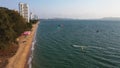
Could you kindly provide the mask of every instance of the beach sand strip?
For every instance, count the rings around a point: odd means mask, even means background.
[[[31,34],[26,37],[24,36],[20,36],[19,39],[19,46],[18,50],[14,56],[8,59],[8,61],[9,61],[7,66],[5,67],[8,68],[25,68],[26,64],[26,63],[28,60],[29,56],[28,56],[30,53],[31,48],[33,39],[34,37],[35,31],[37,30],[38,24],[39,23],[35,24],[34,23]]]

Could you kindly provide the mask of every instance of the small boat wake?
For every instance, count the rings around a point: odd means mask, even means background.
[[[82,48],[86,48],[86,46],[74,45],[73,46],[73,47]]]
[[[71,45],[76,48],[81,48],[82,51],[86,49],[96,49],[105,50],[106,48],[93,46],[85,46],[75,45]]]
[[[88,47],[87,46],[83,46],[77,45],[73,45],[73,47],[80,48],[81,48],[81,51],[85,53],[86,51],[84,50]]]

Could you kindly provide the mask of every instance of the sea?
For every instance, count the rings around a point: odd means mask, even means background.
[[[33,55],[31,66],[31,68],[120,68],[120,21],[104,20],[82,20],[56,19],[42,19],[44,20],[40,20],[40,23],[36,32],[35,42],[34,46],[32,50],[33,50],[32,57]]]

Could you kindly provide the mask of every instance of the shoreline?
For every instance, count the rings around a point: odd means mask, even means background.
[[[32,60],[33,56],[32,58],[32,52],[33,52],[32,48],[35,44],[36,34],[38,26],[40,22],[41,21],[37,22],[37,25],[32,39],[31,46],[29,50],[29,52],[26,59],[27,59],[27,60],[25,64],[24,68],[32,68],[30,67]],[[33,43],[34,43],[34,44],[33,45]],[[31,59],[31,60],[30,61],[30,59]]]
[[[24,68],[28,67],[28,61],[31,54],[31,49],[35,34],[35,33],[37,30],[38,24],[40,23],[36,23],[35,25],[34,23],[31,34],[26,37],[22,36],[19,37],[20,41],[19,39],[19,47],[15,55],[10,58],[8,58],[8,63],[6,67],[7,68]],[[27,41],[25,42],[23,44],[23,41]]]

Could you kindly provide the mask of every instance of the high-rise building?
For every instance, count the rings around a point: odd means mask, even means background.
[[[30,19],[33,20],[38,20],[38,16],[34,14],[31,12],[30,15]]]
[[[24,17],[27,23],[28,21],[29,23],[29,8],[28,4],[24,3],[19,3],[19,11],[20,15]]]

